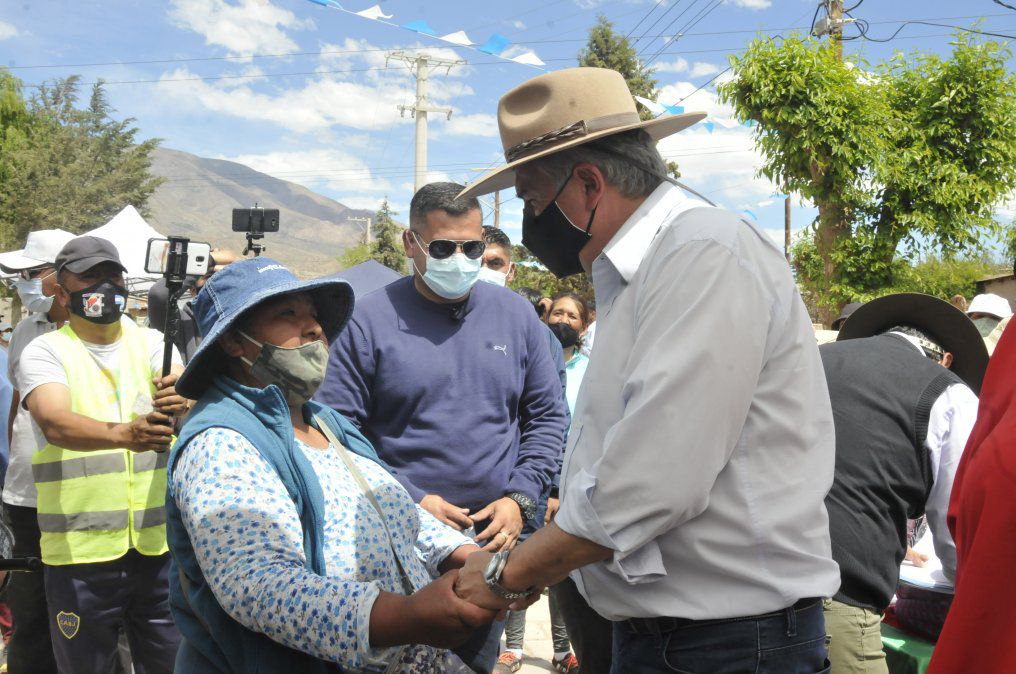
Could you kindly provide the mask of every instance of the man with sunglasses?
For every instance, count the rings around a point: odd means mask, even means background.
[[[438,519],[459,530],[471,530],[488,551],[510,550],[521,533],[524,521],[536,518],[536,504],[549,488],[562,447],[566,421],[561,384],[547,344],[545,331],[526,300],[506,288],[487,283],[476,283],[485,249],[478,200],[455,198],[463,186],[452,183],[432,183],[418,190],[410,205],[410,229],[402,236],[407,255],[412,260],[413,274],[359,300],[348,326],[332,346],[328,372],[317,398],[356,422],[413,497]],[[477,672],[491,672],[496,658],[501,624],[479,633],[456,652]]]
[[[37,496],[31,469],[31,458],[37,446],[29,412],[20,405],[20,387],[16,375],[22,352],[35,338],[58,329],[69,318],[66,308],[53,301],[57,288],[55,261],[59,252],[74,235],[61,229],[29,232],[24,249],[0,253],[0,269],[9,274],[18,274],[13,283],[23,306],[30,313],[14,328],[8,348],[8,377],[14,388],[6,432],[10,443],[10,462],[5,479],[2,498],[3,518],[15,536],[14,556],[40,557],[40,535],[36,506]],[[13,632],[8,645],[7,655],[10,671],[28,674],[55,674],[56,670],[48,625],[43,578],[39,573],[11,574],[7,600],[12,614]]]

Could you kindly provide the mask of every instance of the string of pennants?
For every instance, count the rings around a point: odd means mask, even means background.
[[[669,105],[661,103],[639,96],[634,96],[635,100],[648,109],[656,118],[666,114],[681,114],[685,112],[685,107],[678,105]],[[711,134],[717,125],[730,129],[740,126],[751,128],[756,125],[756,121],[751,119],[740,122],[732,118],[708,118],[700,123]]]
[[[547,64],[533,51],[528,49],[518,50],[510,50],[512,44],[505,36],[495,33],[489,36],[484,43],[476,43],[462,30],[440,35],[423,18],[403,24],[393,22],[394,15],[384,13],[380,6],[376,4],[366,9],[355,11],[346,8],[337,0],[307,0],[317,5],[442,41],[460,48],[466,48],[505,60],[543,70]],[[634,99],[644,106],[656,117],[668,114],[681,114],[685,112],[684,106],[664,104],[636,95]],[[732,118],[708,118],[700,124],[711,134],[717,125],[728,129],[744,126],[750,128],[756,125],[754,119],[740,122]],[[757,214],[745,208],[742,212],[754,220],[758,220]],[[770,199],[784,199],[787,195],[773,194]],[[758,206],[767,206],[770,202],[762,201]],[[507,55],[513,52],[519,52],[512,56]]]
[[[534,51],[526,49],[513,56],[506,55],[517,50],[510,50],[512,43],[502,35],[494,33],[484,43],[476,43],[462,30],[441,35],[424,20],[420,19],[403,24],[393,22],[394,15],[386,15],[380,6],[376,4],[366,9],[358,11],[347,9],[337,0],[308,0],[315,4],[373,21],[436,39],[462,48],[466,48],[505,60],[543,70],[546,65]]]

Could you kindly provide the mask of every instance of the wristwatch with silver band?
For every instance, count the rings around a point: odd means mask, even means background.
[[[508,590],[500,584],[503,572],[508,560],[511,550],[503,550],[493,555],[484,572],[484,579],[489,589],[501,598],[513,601],[527,597],[535,591],[533,587],[522,591],[514,591]]]

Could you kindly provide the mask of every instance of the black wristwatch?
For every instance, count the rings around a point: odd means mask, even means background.
[[[536,515],[536,509],[537,505],[535,500],[524,494],[517,492],[506,494],[506,496],[516,502],[520,509],[524,522],[534,519]]]
[[[510,591],[503,587],[500,583],[504,569],[507,563],[510,550],[502,550],[494,555],[484,571],[484,579],[489,589],[500,597],[512,601],[518,600],[528,596],[534,592],[533,588],[522,591]]]

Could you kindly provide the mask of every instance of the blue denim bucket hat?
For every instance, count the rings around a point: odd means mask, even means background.
[[[187,398],[196,399],[201,396],[221,369],[223,354],[217,343],[219,338],[243,314],[264,301],[278,296],[296,293],[308,293],[316,307],[318,320],[329,343],[333,341],[349,319],[354,305],[354,294],[351,286],[344,280],[332,278],[301,281],[283,265],[271,258],[257,257],[233,263],[211,276],[193,302],[192,307],[202,340],[176,385],[177,392]]]

